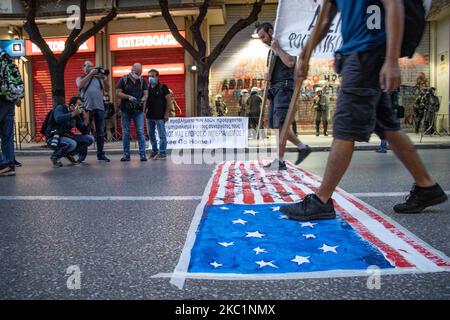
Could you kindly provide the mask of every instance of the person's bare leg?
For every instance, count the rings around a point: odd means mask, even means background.
[[[296,146],[298,146],[301,142],[298,138],[294,133],[292,129],[293,128],[289,128],[287,132],[287,140],[294,144]],[[286,147],[285,145],[281,145],[281,142],[279,145],[279,153],[278,151],[279,158],[284,158]]]
[[[436,184],[428,173],[415,148],[408,136],[404,132],[400,131],[385,131],[384,134],[389,144],[391,149],[397,157],[403,164],[407,169],[413,177],[415,181],[417,186],[422,187],[428,187],[433,186]]]
[[[316,195],[318,196],[323,203],[327,203],[346,171],[350,164],[352,158],[354,147],[354,141],[349,141],[337,139],[334,139],[332,145],[327,164],[323,180],[319,189]]]

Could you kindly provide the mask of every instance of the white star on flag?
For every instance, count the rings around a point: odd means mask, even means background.
[[[250,214],[254,216],[259,212],[256,212],[252,210],[246,210],[245,209],[244,214]]]
[[[306,239],[315,238],[317,237],[313,234],[303,234],[303,235]]]
[[[275,206],[277,207],[272,207],[272,211],[279,211],[280,210],[280,206]]]
[[[235,224],[240,224],[245,225],[248,221],[240,219],[236,220],[233,220],[232,223]]]
[[[211,265],[215,268],[217,268],[222,266],[224,265],[219,263],[215,261],[212,263],[209,264]]]
[[[248,237],[261,238],[265,236],[265,234],[262,234],[258,231],[254,231],[256,232],[245,232],[247,233],[246,237]]]
[[[315,225],[317,225],[317,223],[305,222],[307,223],[301,223],[301,227],[307,227],[314,228]]]
[[[262,268],[266,266],[269,266],[274,268],[278,268],[277,266],[273,264],[274,261],[267,262],[262,260],[263,261],[259,261],[255,262],[257,264]]]
[[[252,250],[256,252],[256,256],[257,255],[261,253],[267,253],[266,249],[265,249],[259,247],[255,248]]]
[[[279,219],[288,219],[290,218],[286,215],[280,215]]]
[[[234,244],[234,242],[222,242],[218,243],[218,244],[224,247],[226,247],[233,246]]]
[[[229,210],[229,208],[225,207],[220,207],[221,210]]]
[[[299,265],[303,264],[304,263],[310,263],[309,258],[311,257],[307,256],[309,257],[298,256],[298,255],[293,259],[290,261],[297,263]]]
[[[325,244],[322,244],[324,245],[320,248],[319,249],[323,250],[324,253],[328,252],[332,252],[337,253],[336,248],[339,246],[329,246]]]

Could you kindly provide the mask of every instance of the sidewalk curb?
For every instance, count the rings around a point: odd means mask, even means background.
[[[43,148],[43,150],[15,150],[15,156],[50,156],[52,152],[48,148]],[[438,143],[434,144],[415,144],[415,148],[418,150],[443,149],[450,149],[450,144],[443,144]],[[355,146],[355,151],[374,151],[378,149],[380,145],[370,145],[366,146]],[[326,152],[330,151],[331,146],[311,146],[312,152]],[[111,149],[104,152],[108,155],[122,155],[124,150],[120,149]],[[250,147],[245,149],[244,153],[257,152],[258,147]],[[276,152],[277,148],[273,147],[270,147],[264,150],[267,152]],[[297,148],[293,147],[287,147],[286,150],[288,152],[293,152],[297,151]],[[89,150],[87,155],[96,155],[96,150]],[[210,152],[212,149],[192,149],[191,152],[194,150],[198,150]],[[132,154],[138,154],[138,149],[132,149]],[[243,149],[234,149],[234,152],[242,152]]]

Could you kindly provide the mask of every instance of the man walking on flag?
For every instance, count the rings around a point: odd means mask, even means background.
[[[277,40],[273,39],[274,27],[269,23],[263,23],[258,26],[257,31],[258,35],[262,42],[270,47],[275,55],[274,60],[273,73],[265,75],[265,80],[270,82],[270,88],[268,98],[270,99],[269,114],[269,129],[282,129],[293,94],[295,66],[296,58],[286,53],[280,46]],[[298,155],[296,165],[300,164],[311,152],[311,148],[300,141],[291,129],[289,129],[287,139],[297,147],[298,151]],[[271,164],[267,165],[266,168],[282,170],[287,169],[284,159],[284,150],[279,152],[279,158],[274,160]]]
[[[308,195],[299,203],[281,207],[280,211],[286,214],[290,219],[303,220],[334,219],[336,216],[331,196],[349,166],[352,157],[355,141],[368,142],[374,130],[382,139],[387,140],[392,150],[414,178],[415,183],[405,203],[397,204],[393,209],[398,213],[420,213],[427,207],[445,202],[448,197],[441,188],[429,175],[409,138],[402,132],[396,115],[389,98],[389,92],[396,90],[401,84],[400,70],[398,61],[401,56],[405,22],[405,0],[324,0],[323,10],[326,18],[324,23],[318,23],[314,31],[320,38],[317,43],[308,42],[299,59],[296,71],[297,81],[301,82],[307,78],[309,61],[305,60],[304,53],[314,47],[326,36],[334,18],[339,10],[342,20],[343,46],[335,53],[335,69],[342,77],[340,90],[333,122],[333,142],[322,184],[316,193]],[[375,17],[369,13],[375,11]]]

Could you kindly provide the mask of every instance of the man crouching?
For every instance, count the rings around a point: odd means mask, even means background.
[[[61,104],[56,106],[53,110],[52,115],[50,116],[46,132],[47,143],[49,147],[55,150],[51,157],[51,160],[54,167],[62,167],[61,158],[64,157],[69,160],[73,164],[79,164],[83,162],[87,155],[88,147],[94,142],[94,138],[88,134],[89,114],[84,110],[83,101],[80,97],[72,97],[69,102],[69,106]],[[71,132],[73,128],[78,129],[81,134],[75,134]],[[78,159],[75,159],[74,155],[78,155]]]

